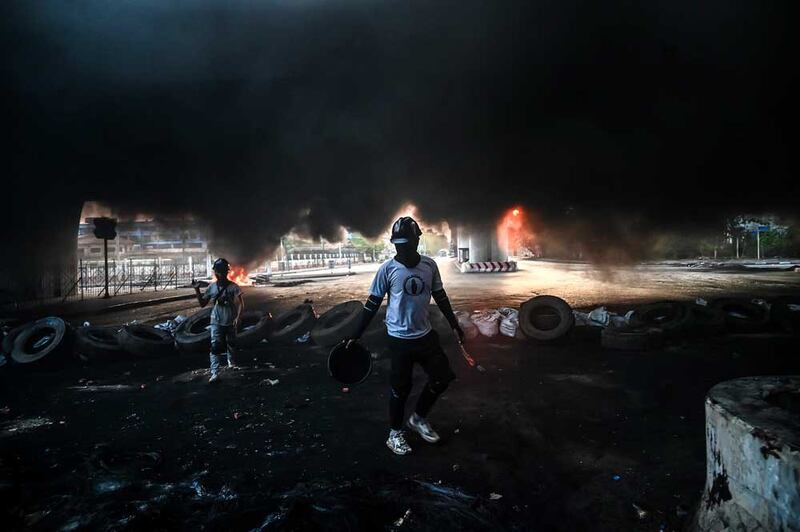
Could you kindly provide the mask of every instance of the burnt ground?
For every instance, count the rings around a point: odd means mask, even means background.
[[[58,368],[0,368],[0,513],[5,530],[103,529],[325,530],[639,530],[678,529],[685,524],[702,491],[705,477],[704,397],[709,388],[722,380],[749,375],[800,373],[797,339],[779,334],[729,335],[685,341],[650,352],[618,352],[601,348],[597,329],[578,328],[564,341],[549,345],[500,337],[473,341],[467,348],[488,371],[479,374],[462,363],[437,309],[431,311],[458,377],[430,415],[443,440],[432,446],[411,435],[412,456],[396,457],[385,448],[388,392],[384,337],[377,319],[364,342],[378,357],[370,379],[346,393],[326,374],[326,349],[307,344],[262,347],[239,354],[241,369],[228,371],[217,385],[205,384],[206,355],[180,355],[159,359],[127,359],[95,366],[64,358]],[[273,313],[316,293],[320,311],[344,296],[316,288],[295,287],[288,298],[270,298]],[[116,316],[117,320],[161,316],[176,310],[172,306]],[[416,376],[415,395],[425,380],[421,373]],[[251,291],[251,309],[260,299]]]

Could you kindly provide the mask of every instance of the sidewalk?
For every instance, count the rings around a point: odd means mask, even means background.
[[[188,300],[195,297],[193,288],[180,288],[161,291],[148,291],[111,297],[106,299],[93,297],[82,300],[73,300],[62,303],[56,302],[15,310],[9,307],[0,310],[0,317],[9,318],[16,318],[24,321],[28,321],[48,316],[55,316],[66,318],[78,315],[110,313],[128,309],[155,305],[173,301]]]

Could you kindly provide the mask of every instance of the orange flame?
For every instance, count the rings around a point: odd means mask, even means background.
[[[231,265],[230,270],[228,277],[230,280],[234,282],[238,285],[250,285],[254,283],[248,278],[248,273],[244,267]]]
[[[497,224],[497,237],[499,246],[507,251],[509,255],[518,255],[522,249],[531,245],[535,237],[524,211],[518,207],[514,207],[507,210],[505,214]]]

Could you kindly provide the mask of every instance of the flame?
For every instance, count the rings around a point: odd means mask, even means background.
[[[535,240],[535,235],[529,223],[524,210],[518,207],[509,208],[497,224],[497,237],[499,246],[507,251],[509,256],[518,255],[525,248],[531,248]]]
[[[249,279],[247,270],[244,267],[231,265],[228,277],[230,280],[241,286],[244,285],[251,285],[254,283]]]

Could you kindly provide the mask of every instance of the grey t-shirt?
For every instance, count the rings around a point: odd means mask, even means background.
[[[390,336],[403,339],[419,338],[427,334],[432,329],[429,318],[429,306],[432,292],[439,290],[443,287],[437,264],[431,257],[422,256],[420,261],[414,268],[408,268],[394,258],[384,263],[378,270],[370,288],[370,294],[382,298],[388,293],[389,297],[386,316],[387,331]]]
[[[233,282],[228,283],[224,288],[220,288],[217,282],[213,282],[208,287],[203,297],[214,305],[211,314],[211,324],[227,326],[232,324],[237,311],[237,297],[241,294],[241,290],[237,284]]]

